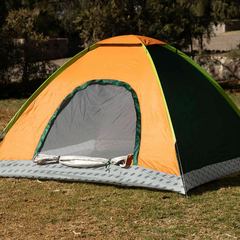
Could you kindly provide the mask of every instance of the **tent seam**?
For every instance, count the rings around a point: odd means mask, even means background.
[[[159,76],[156,69],[155,65],[149,52],[144,44],[142,44],[142,46],[146,52],[149,60],[150,60],[151,66],[153,67],[154,73],[158,81],[158,83],[160,88],[161,94],[163,98],[164,104],[168,118],[172,134],[174,139],[174,143],[176,142],[176,138],[174,130],[172,123],[171,118],[167,104],[165,96],[163,90]]]

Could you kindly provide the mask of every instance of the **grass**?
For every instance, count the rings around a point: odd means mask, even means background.
[[[232,50],[224,54],[225,57],[234,58],[239,58],[240,56],[240,50],[238,49],[234,49],[236,50]]]
[[[36,180],[22,179],[0,179],[0,192],[1,196],[0,213],[0,224],[1,228],[0,239],[73,239],[77,238],[96,239],[235,239],[240,236],[240,225],[239,206],[240,188],[237,183],[240,179],[240,173],[209,183],[190,191],[190,199],[175,193],[134,188],[125,188],[83,183],[69,183],[53,181],[47,181],[41,182]]]
[[[239,109],[240,109],[240,95],[233,94],[229,94],[229,96]]]
[[[0,100],[0,135],[2,131],[3,130],[14,115],[16,113],[26,100],[27,99],[10,99],[6,100]],[[0,142],[4,136],[4,135],[0,138]]]
[[[176,193],[136,188],[132,188],[83,183],[51,181],[42,181],[27,179],[0,178],[0,239],[119,239],[240,239],[240,201],[240,173],[208,183],[189,191],[189,199]],[[11,118],[24,100],[6,100],[0,101],[1,117],[0,122],[1,126]],[[229,95],[234,100],[240,107],[240,95]]]

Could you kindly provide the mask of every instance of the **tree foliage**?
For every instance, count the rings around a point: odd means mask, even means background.
[[[240,18],[240,4],[238,0],[150,0],[112,0],[108,1],[102,0],[81,1],[81,9],[74,23],[75,23],[80,33],[79,36],[85,42],[85,47],[97,41],[108,37],[126,34],[136,34],[145,35],[157,38],[167,42],[179,48],[186,48],[193,43],[193,39],[198,39],[200,48],[203,49],[203,36],[210,40],[212,31],[211,24],[225,19]]]
[[[240,1],[238,0],[212,0],[212,4],[213,14],[215,21],[224,22],[225,20],[234,19],[240,19]]]
[[[84,43],[85,47],[99,40],[109,37],[126,34],[136,34],[145,35],[161,39],[179,48],[185,48],[192,45],[193,39],[198,39],[202,48],[202,39],[205,35],[209,40],[211,36],[211,24],[228,19],[240,18],[240,4],[239,0],[9,0],[11,1],[3,0],[0,5],[0,10],[9,9],[17,10],[20,6],[24,8],[34,9],[36,6],[40,11],[36,24],[40,32],[51,37],[65,37],[74,38],[79,37]],[[0,19],[0,25],[2,20]]]
[[[46,64],[42,59],[42,55],[44,44],[47,38],[43,36],[56,37],[67,37],[70,39],[80,39],[85,47],[105,38],[121,35],[130,34],[144,35],[159,39],[168,43],[180,49],[185,49],[193,46],[193,42],[196,38],[199,43],[199,49],[203,49],[203,36],[210,40],[212,31],[212,23],[222,22],[232,19],[240,19],[240,4],[239,0],[0,0],[0,53],[5,59],[0,61],[0,81],[7,84],[10,75],[15,74],[21,75],[23,81],[26,85],[29,79],[43,75],[46,71]],[[13,73],[10,73],[9,69],[15,69]]]
[[[104,38],[119,35],[136,33],[134,34],[144,34],[146,31],[146,22],[145,9],[146,1],[138,0],[112,0],[108,1],[100,0],[90,0],[82,3],[82,9],[75,21],[75,23],[80,33],[80,38],[84,39],[85,46],[86,46]]]
[[[35,23],[39,15],[39,9],[36,8],[32,10],[22,8],[22,9],[10,11],[3,26],[1,33],[2,37],[2,45],[0,48],[1,55],[5,57],[4,61],[1,61],[1,78],[2,82],[6,82],[9,78],[7,73],[11,72],[11,78],[17,80],[21,78],[25,92],[27,91],[27,87],[28,83],[31,78],[40,78],[43,76],[45,77],[47,71],[46,67],[48,63],[43,59],[43,55],[45,48],[44,43],[48,40],[42,33],[38,33],[35,27]]]
[[[89,45],[97,41],[108,37],[125,34],[135,34],[146,35],[160,39],[169,43],[179,48],[183,48],[192,44],[192,38],[198,38],[202,39],[205,30],[209,38],[210,36],[210,31],[209,24],[213,19],[211,12],[212,10],[210,1],[206,0],[167,0],[123,0],[125,1],[115,0],[106,1],[100,0],[91,0],[83,3],[81,10],[75,22],[80,33],[80,38],[84,39],[85,46]]]

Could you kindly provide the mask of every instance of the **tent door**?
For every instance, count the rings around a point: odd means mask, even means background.
[[[96,84],[91,83],[86,87],[74,92],[63,101],[51,121],[50,126],[45,136],[42,136],[42,144],[39,153],[54,155],[67,155],[84,156],[108,158],[109,159],[134,153],[137,117],[132,93],[123,86],[118,86],[110,84]]]

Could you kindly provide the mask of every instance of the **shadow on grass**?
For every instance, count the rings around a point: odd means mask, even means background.
[[[197,195],[201,195],[208,192],[215,191],[225,188],[234,187],[239,187],[240,185],[240,172],[237,173],[223,177],[219,179],[217,179],[199,186],[192,189],[188,192],[189,197],[192,196]]]
[[[146,191],[154,193],[158,193],[162,196],[158,196],[163,199],[167,199],[170,198],[171,194],[174,192],[162,189],[148,188],[144,187],[134,186],[120,185],[108,183],[94,182],[76,181],[59,180],[43,179],[37,179],[37,181],[42,182],[47,182],[52,181],[60,183],[65,183],[69,184],[69,185],[78,183],[79,184],[83,184],[86,186],[90,186],[94,187],[94,186],[103,188],[107,187],[122,190],[131,190],[142,191]],[[29,180],[33,180],[35,179],[31,179]]]
[[[236,187],[240,187],[240,172],[220,178],[201,185],[189,190],[190,191],[186,194],[190,197],[191,196],[198,195],[202,195],[207,192],[216,191],[223,188]],[[140,190],[152,192],[157,192],[164,196],[166,196],[166,198],[169,198],[173,192],[173,191],[161,189],[150,188],[134,186],[127,186],[108,183],[90,182],[80,182],[83,184],[87,184],[103,187],[110,186],[119,189],[124,190],[122,189],[135,190]],[[60,182],[68,182],[66,181],[57,181]],[[74,183],[78,182],[79,184],[79,181],[74,181]],[[50,180],[45,180],[48,181]]]
[[[240,92],[240,87],[239,80],[224,80],[220,81],[217,81],[220,86],[222,87],[225,92],[230,93],[239,94]]]
[[[155,194],[156,193],[158,194],[158,198],[163,200],[177,197],[177,195],[184,197],[186,196],[172,191],[150,188],[141,187],[133,186],[127,186],[108,183],[93,182],[75,181],[58,180],[44,179],[38,178],[40,179],[28,179],[31,180],[37,180],[39,183],[50,182],[52,181],[60,183],[66,183],[70,185],[78,183],[79,184],[84,184],[83,188],[88,187],[86,186],[93,187],[99,187],[104,188],[108,187],[113,189],[114,190],[118,189],[122,191],[126,190],[127,191],[131,190],[142,191],[151,193]],[[240,172],[232,175],[227,176],[201,185],[189,190],[186,195],[189,197],[199,196],[220,190],[221,189],[225,189],[235,187],[239,187],[240,185]],[[23,177],[19,177],[21,178],[16,178],[19,179],[27,179]]]

